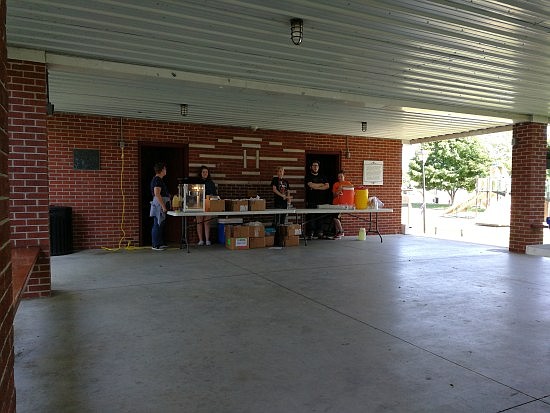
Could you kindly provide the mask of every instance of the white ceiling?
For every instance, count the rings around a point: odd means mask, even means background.
[[[339,0],[145,0],[123,1],[99,0],[7,0],[7,56],[47,62],[49,74],[49,94],[56,111],[84,113],[209,124],[411,140],[483,129],[501,130],[518,121],[548,122],[550,97],[550,4],[547,0],[482,1],[418,0],[343,1]],[[300,47],[291,44],[289,20],[295,16],[304,19],[304,38]],[[189,104],[189,115],[182,118],[179,104]],[[362,121],[367,121],[367,132],[360,131]]]

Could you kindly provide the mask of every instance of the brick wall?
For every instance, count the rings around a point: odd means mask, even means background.
[[[6,1],[1,1],[0,6],[0,141],[0,413],[15,413],[14,361],[14,354],[13,350],[14,340],[13,326],[14,310],[12,303],[11,257],[9,240],[10,236],[8,206],[9,193],[8,170],[8,143],[7,120],[8,106],[7,83],[7,72],[6,68],[7,56],[5,37]]]
[[[7,65],[9,100],[9,116],[8,120],[9,150],[8,162],[10,189],[9,211],[10,215],[10,235],[12,247],[40,246],[41,250],[35,269],[30,277],[28,285],[23,295],[24,298],[50,295],[51,284],[49,249],[49,217],[46,113],[46,64],[22,61],[8,60]]]
[[[511,204],[509,251],[525,253],[526,246],[542,244],[543,240],[543,229],[540,225],[545,220],[544,205],[546,170],[547,125],[539,123],[524,123],[514,125],[513,136],[515,143],[512,151]]]
[[[56,113],[48,118],[48,148],[50,203],[73,207],[73,223],[74,245],[76,249],[119,246],[122,234],[120,228],[122,204],[120,193],[121,151],[118,144],[122,136],[125,142],[124,157],[123,191],[127,194],[138,194],[138,163],[139,143],[160,144],[189,144],[189,169],[193,174],[202,163],[208,165],[223,199],[247,197],[249,189],[256,192],[272,203],[272,193],[269,184],[277,166],[285,165],[287,178],[295,192],[296,206],[303,206],[305,159],[307,151],[345,153],[346,137],[276,131],[253,131],[249,129],[127,119],[122,121],[118,118]],[[358,185],[362,182],[363,159],[384,161],[384,186],[370,188],[371,193],[384,201],[386,207],[395,209],[393,214],[380,214],[381,230],[386,234],[399,233],[401,228],[401,141],[348,137],[348,145],[352,156],[350,160],[342,156],[342,166],[347,172],[347,178]],[[137,196],[133,196],[125,205],[124,246],[129,242],[136,246],[139,238],[139,208]],[[73,149],[100,149],[100,171],[79,171],[73,169]],[[349,218],[343,223],[351,234],[364,225]]]

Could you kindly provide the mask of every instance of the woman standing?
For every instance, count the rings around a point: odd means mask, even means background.
[[[167,187],[163,179],[166,176],[167,170],[166,164],[162,162],[158,162],[154,166],[155,175],[150,183],[150,187],[153,198],[151,202],[150,215],[154,220],[152,230],[152,250],[161,251],[168,247],[164,244],[164,228],[167,210],[170,199],[170,195]]]
[[[198,246],[208,245],[207,246],[211,245],[210,236],[210,224],[209,226],[210,217],[200,216],[196,216],[197,228],[197,232],[199,239]],[[212,195],[217,195],[217,191],[216,186],[214,182],[211,178],[210,173],[208,167],[204,165],[200,167],[199,172],[200,183],[205,185],[205,196]]]

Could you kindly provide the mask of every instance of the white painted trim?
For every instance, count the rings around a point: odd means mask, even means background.
[[[194,167],[198,168],[204,165],[205,166],[209,168],[215,168],[216,166],[216,164],[200,163],[189,163],[189,167]]]
[[[260,160],[265,161],[275,161],[292,162],[296,162],[299,160],[296,158],[292,158],[274,157],[260,157]]]
[[[227,159],[233,159],[240,160],[244,158],[241,156],[228,155],[210,154],[199,154],[199,158],[208,158]]]
[[[239,185],[248,185],[252,184],[261,185],[269,185],[271,181],[259,181],[239,180],[218,180],[217,179],[216,184]]]
[[[198,148],[211,149],[215,149],[216,147],[215,145],[201,144],[189,144],[189,148]]]
[[[262,138],[245,137],[241,137],[235,136],[234,135],[233,140],[246,141],[262,142]]]

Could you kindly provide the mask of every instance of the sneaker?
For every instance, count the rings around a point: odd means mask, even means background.
[[[206,241],[206,246],[210,246],[211,245],[211,241],[207,240],[209,241]]]
[[[168,247],[167,245],[162,245],[158,248],[165,249],[169,248]]]
[[[343,238],[344,234],[345,233],[337,233],[332,239],[336,240],[341,239]]]
[[[205,245],[204,241],[200,240],[202,241],[199,241],[197,245],[200,246],[204,246]]]
[[[159,251],[164,251],[164,248],[158,247],[152,247],[152,250]]]

